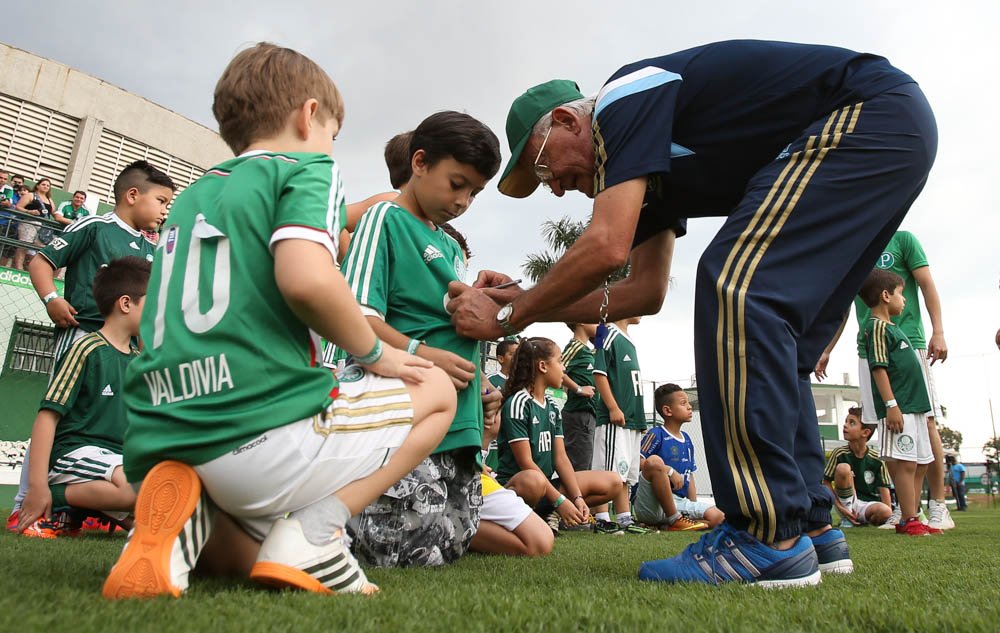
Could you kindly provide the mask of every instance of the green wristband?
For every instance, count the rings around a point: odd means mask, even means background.
[[[366,355],[354,358],[358,363],[364,365],[371,365],[377,362],[383,356],[383,349],[381,340],[376,337],[374,346]]]
[[[558,508],[565,500],[566,502],[566,498],[564,495],[560,494],[560,495],[557,499],[553,504],[553,508]]]
[[[415,354],[419,346],[423,341],[414,338],[409,341],[406,349],[407,353],[411,354],[411,355]]]

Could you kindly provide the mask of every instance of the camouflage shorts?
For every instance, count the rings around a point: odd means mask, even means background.
[[[482,488],[474,449],[461,449],[430,456],[347,524],[352,552],[363,565],[378,567],[405,567],[438,566],[454,562],[466,552],[478,527],[482,502]]]

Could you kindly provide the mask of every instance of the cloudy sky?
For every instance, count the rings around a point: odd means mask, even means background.
[[[1000,355],[992,341],[1000,322],[1000,256],[997,244],[1000,231],[1000,159],[984,125],[994,119],[1000,91],[996,82],[998,10],[995,3],[966,1],[945,6],[938,2],[843,1],[836,3],[775,1],[556,3],[514,0],[503,2],[257,2],[100,1],[75,4],[56,0],[35,0],[5,6],[3,41],[95,75],[213,128],[210,106],[214,82],[235,52],[253,41],[268,40],[301,50],[321,64],[336,81],[347,101],[347,118],[335,149],[352,200],[389,187],[382,157],[383,143],[395,133],[413,128],[424,116],[441,109],[463,110],[483,120],[501,136],[510,101],[528,87],[551,78],[574,78],[585,93],[594,92],[622,64],[712,41],[736,38],[771,39],[828,44],[881,54],[920,82],[936,113],[940,136],[939,153],[927,187],[902,226],[922,239],[944,303],[944,318],[950,358],[937,372],[940,396],[950,411],[947,423],[965,434],[963,454],[971,461],[981,459],[980,446],[991,435],[990,397],[1000,416]],[[559,200],[541,191],[522,202],[502,197],[492,186],[456,224],[468,235],[475,254],[472,269],[490,268],[518,275],[526,254],[544,248],[538,229],[542,221],[567,215],[583,219],[590,213],[589,200],[574,193]],[[689,235],[678,242],[673,269],[674,282],[661,315],[649,318],[634,330],[646,380],[688,382],[694,372],[692,341],[693,281],[697,258],[720,224],[718,219],[692,221]],[[857,374],[852,322],[831,362],[830,373],[838,383],[845,372],[853,384]],[[533,326],[528,332],[566,340],[564,326]]]

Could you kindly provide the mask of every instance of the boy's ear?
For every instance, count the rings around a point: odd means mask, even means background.
[[[880,297],[882,301],[887,303],[890,301],[892,293],[890,291],[884,290],[880,293]]]
[[[318,112],[319,106],[318,101],[314,98],[309,98],[302,105],[293,112],[293,125],[300,140],[308,140],[313,122],[313,121]]]
[[[426,153],[424,149],[419,149],[411,156],[411,172],[414,174],[418,174],[422,176],[426,173],[427,169]]]

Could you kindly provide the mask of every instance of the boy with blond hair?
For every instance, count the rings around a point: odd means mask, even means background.
[[[238,156],[212,168],[177,199],[158,245],[141,332],[146,349],[129,369],[126,391],[130,425],[125,438],[125,475],[130,482],[143,482],[137,496],[134,532],[103,587],[106,598],[181,594],[187,587],[189,573],[202,553],[221,567],[244,569],[259,583],[318,592],[377,592],[343,544],[346,521],[411,470],[438,444],[454,414],[455,396],[444,373],[425,361],[383,344],[370,327],[335,264],[345,205],[338,167],[329,154],[345,113],[338,89],[319,66],[298,52],[263,42],[236,55],[216,85],[213,108],[222,137]],[[319,336],[335,342],[357,360],[338,380],[319,364]],[[226,526],[226,536],[212,535],[213,525]],[[212,522],[216,505],[227,520]]]

